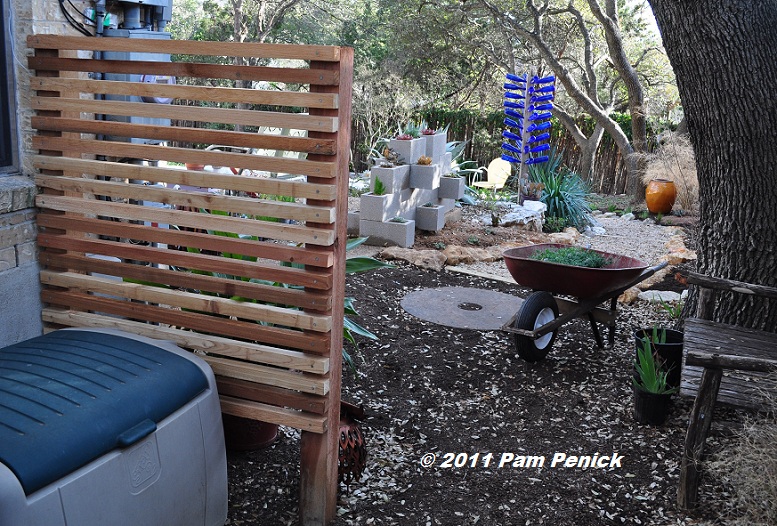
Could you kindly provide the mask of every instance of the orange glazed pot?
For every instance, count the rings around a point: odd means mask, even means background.
[[[654,179],[647,184],[645,195],[646,205],[649,211],[654,214],[666,214],[670,213],[675,202],[677,194],[675,185],[672,181],[660,179]]]

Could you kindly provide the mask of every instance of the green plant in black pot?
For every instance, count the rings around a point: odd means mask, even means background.
[[[643,345],[643,341],[647,339],[653,353],[668,372],[667,384],[671,388],[679,388],[681,380],[683,345],[683,332],[678,330],[673,329],[652,327],[653,328],[639,329],[634,332],[635,344],[635,358],[639,350]]]
[[[659,425],[663,424],[668,415],[671,395],[678,389],[667,385],[669,370],[664,368],[662,360],[657,358],[653,351],[650,339],[645,336],[637,350],[637,358],[634,363],[635,373],[633,379],[635,407],[634,413],[636,421],[642,424]]]

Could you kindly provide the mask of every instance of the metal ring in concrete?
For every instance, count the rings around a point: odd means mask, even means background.
[[[466,287],[447,287],[435,289],[425,289],[408,293],[401,302],[403,309],[414,316],[426,321],[449,327],[479,330],[499,330],[520,308],[523,300],[518,297],[495,291]]]

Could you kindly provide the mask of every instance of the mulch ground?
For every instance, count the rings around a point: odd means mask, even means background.
[[[511,337],[500,331],[477,331],[445,327],[420,320],[404,312],[399,303],[406,293],[423,288],[451,286],[479,287],[525,297],[527,292],[513,285],[446,272],[423,271],[408,265],[348,277],[347,293],[355,298],[360,322],[380,337],[378,341],[361,341],[358,349],[348,348],[358,363],[358,376],[348,373],[343,381],[343,399],[363,405],[367,415],[362,425],[369,448],[368,466],[361,480],[343,488],[336,525],[502,525],[699,524],[717,516],[716,500],[728,490],[706,476],[700,489],[702,509],[689,515],[675,509],[680,457],[692,400],[675,396],[669,421],[661,427],[639,426],[633,419],[632,383],[633,329],[667,321],[665,312],[642,303],[621,308],[614,348],[597,349],[586,321],[576,321],[562,327],[547,359],[531,364],[517,357]],[[299,441],[297,432],[283,428],[279,440],[269,449],[247,453],[229,453],[230,525],[269,525],[296,524],[299,476]],[[550,465],[557,452],[570,456],[621,456],[620,466],[585,469]],[[730,440],[726,422],[740,422],[742,413],[719,408],[707,449],[714,453]],[[504,455],[545,457],[544,467],[498,466]],[[432,467],[421,466],[422,457],[430,453],[436,456]],[[443,466],[447,457],[453,467]]]

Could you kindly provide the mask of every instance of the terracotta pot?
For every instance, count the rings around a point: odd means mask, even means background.
[[[186,169],[191,170],[200,171],[204,170],[205,166],[204,164],[190,163],[185,163],[185,165]]]
[[[274,443],[277,438],[279,425],[226,414],[222,414],[226,449],[233,451],[250,451],[265,448]]]
[[[676,199],[677,193],[675,185],[672,181],[660,179],[653,179],[648,184],[645,193],[645,198],[647,207],[650,212],[656,214],[666,214],[670,213]]]

